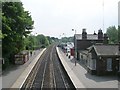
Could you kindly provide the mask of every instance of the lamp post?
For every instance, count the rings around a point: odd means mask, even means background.
[[[34,47],[36,43],[35,40],[37,33],[34,33]]]
[[[35,33],[34,36],[34,54],[35,56],[35,51],[37,48],[37,43],[35,41],[37,33]]]
[[[74,38],[74,58],[75,58],[77,50],[76,45],[75,37],[76,31],[75,29],[72,29],[72,31],[75,31]],[[76,65],[76,59],[75,61],[75,67]]]
[[[66,34],[64,32],[63,34],[63,42],[67,43],[66,38]]]
[[[76,35],[76,31],[75,29],[74,29],[72,29],[73,32],[74,30]]]
[[[74,36],[74,49],[76,53],[77,48],[76,50],[76,43],[75,38],[76,30],[74,29],[71,30],[74,31],[75,31]],[[77,54],[75,54],[75,55],[76,55]],[[74,55],[74,57],[75,57],[75,56]]]
[[[63,33],[63,36],[66,37],[66,35],[67,34]]]
[[[62,39],[60,34],[59,37],[59,43],[61,43],[61,39]]]

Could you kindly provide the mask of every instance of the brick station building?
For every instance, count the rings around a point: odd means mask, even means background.
[[[88,49],[87,62],[87,66],[88,72],[90,72],[92,74],[101,75],[105,75],[116,74],[120,73],[120,53],[119,49],[120,45],[110,44],[106,45],[96,44],[97,45],[93,45]]]
[[[94,31],[94,34],[87,34],[86,29],[83,29],[82,34],[75,34],[74,37],[74,41],[75,57],[76,59],[81,61],[86,66],[89,73],[99,75],[116,74],[120,72],[120,54],[119,47],[120,49],[120,44],[108,44],[109,39],[107,35],[108,34],[103,34],[102,29],[98,30],[98,34],[97,35]]]
[[[104,41],[104,37],[106,40],[108,44],[108,38],[106,34],[104,36],[102,30],[100,30],[102,29],[98,30],[98,34],[95,33],[95,32],[92,34],[87,34],[86,29],[83,29],[82,34],[75,34],[74,37],[74,42],[75,56],[77,59],[78,61],[80,58],[80,53],[84,50],[85,50],[92,45],[96,43],[103,43]]]

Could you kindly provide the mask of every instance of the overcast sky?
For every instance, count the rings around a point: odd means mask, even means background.
[[[103,0],[20,0],[23,2],[25,10],[29,11],[30,12],[32,17],[35,22],[34,24],[35,30],[34,28],[33,33],[43,34],[47,36],[52,36],[59,37],[59,39],[61,34],[63,37],[63,33],[65,33],[65,36],[73,36],[74,32],[73,33],[72,29],[76,29],[77,31],[77,33],[82,33],[82,28],[86,28],[88,33],[93,33],[95,30],[96,34],[100,28],[106,32],[106,28],[107,28],[114,25],[117,26],[118,24],[118,1],[120,1],[120,0],[104,0],[104,11],[103,8]],[[104,30],[103,27],[103,14],[104,16]]]

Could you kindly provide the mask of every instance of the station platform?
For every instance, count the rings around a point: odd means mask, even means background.
[[[85,87],[78,78],[70,67],[66,61],[65,57],[62,55],[62,51],[59,51],[61,50],[57,47],[56,49],[59,57],[61,61],[61,62],[63,65],[66,71],[72,82],[76,89],[79,88],[85,88]]]
[[[9,69],[6,70],[8,71],[4,71],[2,75],[2,86],[3,90],[5,88],[20,88],[24,82],[34,66],[35,65],[42,54],[46,49],[47,48],[33,51],[34,53],[33,52],[32,57],[30,54],[29,59],[26,63],[25,63],[22,65],[16,65],[12,67]]]
[[[63,64],[64,67],[66,71],[74,85],[76,89],[84,88],[84,90],[90,88],[94,88],[92,89],[96,88],[100,89],[100,88],[104,90],[106,88],[108,90],[118,90],[118,77],[116,76],[101,76],[91,75],[91,74],[87,72],[86,68],[83,66],[81,62],[77,60],[73,57],[72,56],[69,60],[68,56],[65,55],[67,54],[63,52],[61,48],[57,47],[56,50],[57,48],[57,52],[62,64]],[[75,62],[76,60],[76,64],[75,66]]]
[[[60,48],[56,47],[58,55],[66,71],[70,78],[73,83],[74,87],[79,90],[79,88],[84,88],[84,89],[85,90],[85,88],[114,88],[118,88],[118,81],[116,77],[107,76],[101,77],[96,76],[92,75],[91,75],[82,67],[78,61],[76,61],[76,66],[75,64],[75,60],[74,58],[68,59],[68,56],[67,58],[64,52],[63,54],[63,52]],[[27,78],[27,77],[31,71],[34,66],[35,65],[42,54],[46,49],[42,49],[44,50],[36,51],[36,54],[31,57],[31,59],[23,65],[21,65],[13,70],[11,70],[8,72],[3,74],[3,81],[2,85],[3,87],[1,88],[21,88],[23,84]]]

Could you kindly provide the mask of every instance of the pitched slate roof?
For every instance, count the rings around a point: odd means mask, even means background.
[[[80,53],[88,55],[86,54],[88,54],[88,50],[82,50],[80,51],[78,52]]]
[[[93,45],[92,47],[94,48],[98,56],[114,56],[114,55],[118,56],[119,55],[120,56],[119,50],[118,49],[118,45]]]
[[[87,34],[87,40],[98,40],[98,35],[91,34]],[[82,40],[82,34],[75,34],[75,38],[78,40]]]

